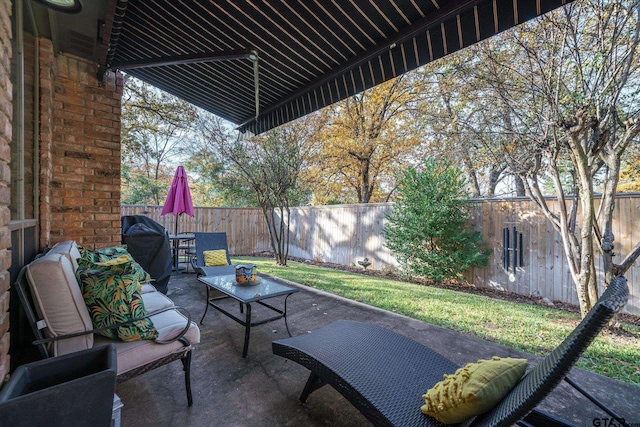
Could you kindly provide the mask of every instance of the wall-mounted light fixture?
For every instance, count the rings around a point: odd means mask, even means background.
[[[68,13],[79,13],[82,9],[82,4],[80,0],[33,0],[46,6],[51,9],[59,12]]]

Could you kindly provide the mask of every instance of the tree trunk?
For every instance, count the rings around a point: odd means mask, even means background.
[[[278,234],[276,237],[276,241],[278,242],[278,250],[276,256],[276,261],[278,265],[285,266],[287,265],[287,254],[288,244],[287,237],[288,223],[284,216],[284,208],[281,201],[278,207],[280,213],[280,217],[278,221],[278,226],[277,230]],[[276,220],[274,217],[274,221]]]
[[[522,197],[526,196],[526,193],[524,184],[522,180],[518,175],[514,176],[514,180],[516,192],[516,196],[518,197]]]
[[[370,184],[369,167],[370,169],[370,158],[359,158],[360,166],[360,179],[358,199],[358,203],[369,203],[371,197]]]
[[[463,155],[463,161],[468,179],[468,181],[471,185],[472,191],[472,197],[477,198],[481,197],[481,193],[476,171],[470,158],[468,155]]]
[[[576,171],[577,188],[579,192],[582,214],[580,230],[579,255],[578,261],[580,281],[578,287],[580,288],[579,292],[581,313],[583,317],[593,306],[597,300],[597,289],[596,278],[593,273],[595,271],[594,260],[593,232],[595,227],[595,215],[593,181],[589,164],[589,159],[585,148],[589,146],[589,137],[590,131],[588,117],[586,111],[577,111],[576,116],[576,123],[566,129],[568,144],[574,158],[574,164]]]
[[[600,244],[603,260],[603,267],[605,274],[605,283],[609,284],[616,273],[613,262],[613,253],[615,237],[612,229],[616,190],[619,180],[620,158],[608,143],[603,150],[602,158],[607,168],[605,178],[605,190],[601,202],[601,208],[603,221],[602,234],[600,237]]]
[[[495,196],[495,190],[499,181],[501,175],[504,170],[503,166],[499,168],[495,166],[491,166],[489,174],[489,179],[487,191],[487,197],[491,198]]]
[[[265,207],[262,207],[262,209],[263,215],[267,224],[268,232],[269,230],[270,245],[275,257],[275,255],[277,252],[276,242],[274,236],[273,225],[272,220],[273,222],[273,218],[272,216],[269,212],[270,210]]]

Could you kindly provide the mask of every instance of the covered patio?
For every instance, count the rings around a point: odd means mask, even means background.
[[[0,255],[4,271],[0,278],[0,377],[4,379],[15,369],[19,351],[31,345],[24,333],[17,297],[9,293],[19,270],[45,248],[70,238],[91,249],[120,243],[120,121],[123,78],[122,70],[234,123],[242,130],[259,134],[494,35],[565,4],[570,0],[523,0],[381,1],[326,2],[170,1],[134,0],[85,1],[80,15],[59,13],[32,0],[0,0],[0,76],[0,152],[1,182]],[[271,354],[271,340],[286,336],[284,324],[274,323],[254,328],[248,358],[241,358],[242,328],[222,316],[210,313],[202,326],[202,342],[196,349],[192,371],[194,406],[186,407],[181,369],[177,365],[163,367],[119,385],[117,391],[124,404],[122,419],[124,425],[146,426],[203,425],[361,425],[367,422],[346,400],[328,386],[315,393],[304,407],[296,402],[307,376],[305,369]],[[495,355],[522,355],[515,351],[390,313],[306,289],[290,298],[290,325],[293,335],[307,333],[338,319],[351,319],[380,325],[422,342],[459,364]],[[622,414],[636,415],[638,388],[575,369],[574,378]],[[543,409],[582,426],[606,416],[596,408],[586,410],[584,400],[563,384],[543,405]],[[204,309],[205,288],[191,274],[172,277],[169,296],[199,319]]]
[[[15,369],[18,358],[10,358],[30,344],[22,332],[17,298],[11,287],[22,267],[44,249],[69,238],[92,249],[110,246],[121,242],[120,202],[121,150],[120,124],[124,73],[132,75],[227,120],[248,133],[260,133],[281,125],[497,34],[571,2],[567,0],[451,0],[447,1],[363,0],[330,3],[293,1],[267,2],[194,0],[184,2],[145,0],[69,1],[27,0],[4,0],[0,9],[0,55],[3,59],[0,69],[0,166],[3,170],[0,189],[1,231],[0,255],[6,274],[2,275],[0,293],[0,378]]]
[[[369,425],[368,421],[341,395],[328,385],[312,394],[304,406],[297,402],[309,372],[299,365],[272,354],[271,341],[287,337],[284,320],[253,327],[247,359],[242,359],[243,327],[211,309],[201,327],[202,339],[194,353],[192,368],[193,407],[187,408],[183,385],[184,377],[178,364],[168,365],[118,385],[116,391],[123,401],[122,425],[149,426],[205,426],[209,425],[242,426],[324,426],[329,425],[352,426]],[[288,299],[289,323],[292,335],[304,334],[342,318],[375,324],[407,336],[432,348],[460,365],[497,355],[526,358],[535,363],[536,357],[486,341],[464,335],[306,287]],[[632,423],[636,421],[640,388],[575,368],[570,377]],[[579,426],[590,426],[609,417],[563,382],[540,406],[543,410]],[[205,288],[192,274],[178,274],[171,277],[169,296],[179,305],[186,307],[198,321],[204,310]]]

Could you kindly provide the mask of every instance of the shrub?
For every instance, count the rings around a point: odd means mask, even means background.
[[[395,253],[404,272],[433,279],[438,281],[457,277],[470,267],[481,267],[487,265],[490,251],[485,248],[480,232],[469,230],[469,215],[465,207],[468,194],[465,189],[465,181],[460,170],[447,163],[438,163],[431,159],[424,159],[421,170],[411,166],[405,171],[399,182],[398,199],[391,214],[387,215],[387,222],[384,228],[385,245]]]

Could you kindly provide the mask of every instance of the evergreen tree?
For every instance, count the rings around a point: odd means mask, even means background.
[[[461,171],[446,163],[438,163],[431,159],[425,159],[421,171],[414,167],[409,167],[400,179],[398,189],[398,199],[391,214],[386,217],[388,221],[384,228],[385,245],[393,251],[405,272],[439,281],[455,277],[472,266],[481,267],[487,265],[490,251],[485,249],[479,232],[470,231],[468,227],[469,216],[464,205],[468,196]]]

